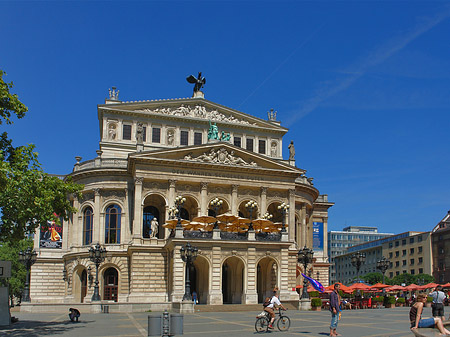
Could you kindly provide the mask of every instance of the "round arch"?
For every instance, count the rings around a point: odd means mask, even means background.
[[[274,258],[266,256],[258,261],[257,266],[257,285],[258,303],[263,303],[265,298],[273,295],[273,290],[278,283],[278,270],[279,270],[277,261]]]
[[[267,210],[267,212],[272,215],[273,215],[273,218],[271,220],[274,222],[282,222],[282,214],[278,208],[282,203],[281,201],[273,201],[268,205]]]
[[[239,304],[243,303],[243,296],[246,289],[244,287],[246,284],[245,270],[245,265],[244,261],[240,257],[232,256],[225,259],[222,264],[222,288],[223,304]]]
[[[198,216],[199,210],[199,203],[196,197],[190,194],[182,194],[182,196],[187,199],[186,200],[181,210],[181,214],[180,214],[182,218],[191,221],[194,217]]]
[[[249,199],[247,199],[242,200],[239,204],[238,211],[238,215],[245,218],[250,218],[250,214],[245,205],[247,202],[251,201],[258,202],[254,199],[247,198]],[[260,206],[257,202],[257,208],[253,210],[252,214],[252,218],[254,219],[258,218],[258,217],[260,213],[260,209],[259,208]]]
[[[196,291],[198,303],[203,304],[207,304],[209,297],[209,291],[210,269],[210,264],[207,258],[201,256],[197,256],[193,263],[193,270],[190,271],[191,289],[192,294]]]
[[[142,232],[144,238],[157,237],[155,238],[163,239],[165,236],[165,232],[162,226],[166,221],[165,216],[165,210],[167,205],[166,200],[163,196],[158,193],[148,193],[143,200],[142,207],[143,205],[143,219],[142,223],[143,227]],[[157,222],[157,226],[154,226],[153,230],[157,228],[156,233],[156,237],[152,231],[152,223]]]
[[[218,199],[223,200],[223,204],[221,206],[217,211],[217,214],[215,214],[215,212],[212,206],[210,205],[211,201],[215,199],[216,197],[211,198],[208,202],[208,215],[211,216],[215,216],[229,212],[231,208],[229,202],[225,198],[217,196]]]
[[[87,267],[81,264],[76,266],[73,270],[72,275],[72,295],[77,302],[83,303],[85,302],[88,290],[88,276]]]

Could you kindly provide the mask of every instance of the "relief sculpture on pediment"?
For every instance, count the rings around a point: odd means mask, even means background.
[[[238,157],[232,149],[229,153],[225,148],[221,148],[218,150],[212,149],[208,152],[206,152],[196,157],[193,157],[191,152],[184,157],[184,160],[200,162],[209,163],[215,163],[227,165],[244,166],[248,166],[257,167],[258,165],[252,161],[249,163],[240,157]]]
[[[157,113],[175,116],[186,117],[188,116],[193,117],[212,120],[213,121],[226,122],[239,124],[256,125],[256,123],[251,123],[245,120],[239,119],[231,115],[226,115],[216,110],[207,110],[204,106],[200,105],[191,106],[182,104],[182,105],[176,108],[160,106],[160,107],[153,109],[141,109],[136,111],[140,112],[144,112]]]

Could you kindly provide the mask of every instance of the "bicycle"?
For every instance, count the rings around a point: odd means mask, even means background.
[[[275,325],[275,322],[279,331],[284,332],[288,330],[290,326],[290,318],[282,313],[282,309],[278,307],[278,311],[275,311],[275,316],[276,314],[275,320],[273,324]],[[270,315],[268,312],[264,311],[264,315],[262,316],[258,316],[255,323],[255,328],[256,332],[260,333],[263,332],[267,332],[269,328],[270,319],[271,319]]]

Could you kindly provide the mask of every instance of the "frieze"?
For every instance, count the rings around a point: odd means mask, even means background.
[[[124,199],[126,195],[124,190],[102,190],[101,192],[101,196],[106,199],[113,198],[115,198]]]
[[[275,190],[269,190],[267,193],[267,197],[270,198],[285,198],[287,197],[287,193],[285,191]]]
[[[88,193],[83,193],[82,196],[79,200],[80,203],[82,203],[89,200],[94,200],[94,193],[92,192],[86,192]]]
[[[144,182],[143,184],[143,188],[147,190],[166,190],[168,186],[168,184],[167,183],[157,182]]]
[[[145,109],[135,110],[138,112],[147,112],[166,115],[184,117],[193,117],[208,120],[220,122],[225,122],[237,124],[256,125],[256,123],[251,123],[246,120],[240,119],[230,115],[228,116],[216,110],[207,110],[204,106],[200,105],[191,106],[182,104],[182,105],[176,108],[167,107],[161,106],[155,109]]]
[[[241,166],[245,166],[258,167],[256,163],[252,161],[251,162],[247,162],[239,156],[236,156],[234,151],[232,149],[229,153],[226,148],[221,148],[218,150],[212,149],[208,152],[206,152],[196,157],[192,157],[192,153],[187,154],[184,158],[184,160],[191,161],[201,162],[206,163],[217,163],[227,165]]]
[[[257,190],[251,189],[240,189],[239,194],[239,196],[259,196],[259,194]]]
[[[178,192],[182,191],[187,192],[199,192],[199,186],[192,185],[186,184],[181,184],[176,186],[176,191]]]

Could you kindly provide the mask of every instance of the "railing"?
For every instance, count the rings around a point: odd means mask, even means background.
[[[259,241],[281,241],[281,233],[256,233],[256,240]]]
[[[220,232],[220,235],[221,239],[226,240],[248,240],[248,232],[243,233],[231,232]]]
[[[74,171],[78,171],[83,170],[97,168],[126,168],[128,163],[128,159],[113,159],[115,158],[105,159],[97,158],[95,159],[89,160],[84,162],[75,164],[74,167]]]
[[[212,239],[212,232],[193,231],[189,231],[185,230],[183,233],[184,238],[204,239]]]

